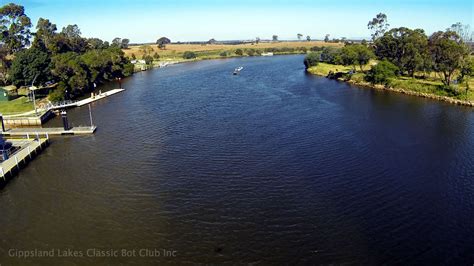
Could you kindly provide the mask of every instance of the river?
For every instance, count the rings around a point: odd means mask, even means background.
[[[344,83],[305,74],[302,56],[276,56],[218,60],[190,63],[139,73],[122,81],[126,91],[92,104],[93,118],[99,129],[94,136],[54,138],[50,146],[0,191],[0,263],[5,264],[113,264],[120,263],[142,265],[161,263],[184,264],[188,263],[323,264],[473,264],[474,258],[474,113],[472,108],[456,106],[431,100],[355,87]],[[88,107],[69,111],[69,119],[73,125],[89,125]],[[239,76],[230,75],[237,66],[245,67]],[[51,250],[56,254],[38,257],[38,252]],[[25,250],[29,252],[35,258],[18,258]],[[57,118],[47,126],[61,125]],[[101,89],[116,87],[114,83]]]

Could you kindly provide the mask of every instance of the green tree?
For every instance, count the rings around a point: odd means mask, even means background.
[[[118,37],[114,38],[112,41],[112,45],[118,47],[122,46],[121,45],[122,39]]]
[[[365,79],[373,84],[383,84],[387,85],[391,82],[389,81],[396,76],[399,70],[397,66],[386,60],[384,60],[379,62],[375,65],[371,67],[371,68],[365,76]]]
[[[276,42],[278,41],[278,35],[273,35],[272,38],[273,41]]]
[[[308,42],[311,41],[311,37],[308,35],[306,38],[306,39]]]
[[[389,26],[386,14],[382,13],[380,13],[376,15],[377,16],[370,21],[369,21],[367,25],[368,29],[372,31],[372,38],[374,41],[380,37],[383,36],[389,27]]]
[[[150,55],[144,55],[143,58],[144,61],[145,59],[145,63],[148,65],[152,65],[153,61],[153,57]]]
[[[256,37],[255,42],[257,44],[259,44],[261,40],[260,37]]]
[[[355,72],[355,66],[357,65],[357,61],[358,55],[356,51],[356,50],[351,47],[352,45],[342,47],[340,55],[341,57],[341,61],[344,66],[352,66],[352,67]]]
[[[161,49],[166,49],[166,45],[171,43],[171,40],[169,38],[165,37],[163,37],[159,38],[156,42],[157,45],[158,43],[158,48]]]
[[[243,55],[243,50],[239,48],[240,49],[236,49],[235,52],[235,54],[241,56]]]
[[[432,34],[429,39],[429,47],[433,62],[434,70],[442,74],[442,81],[446,86],[450,86],[453,76],[456,71],[461,69],[463,62],[469,54],[468,47],[463,42],[460,36],[456,32],[450,31],[439,31]]]
[[[359,66],[361,71],[363,71],[363,66],[364,66],[369,63],[369,61],[372,59],[376,57],[370,48],[364,45],[360,44],[353,44],[348,46],[355,52],[356,56],[355,60],[356,62]]]
[[[326,34],[324,39],[324,43],[325,41],[326,43],[330,41],[329,40],[330,34]]]
[[[86,51],[88,43],[85,39],[81,37],[81,32],[79,28],[76,24],[72,25],[68,25],[65,27],[63,27],[61,32],[59,35],[61,36],[68,47],[68,50],[73,52],[82,53]]]
[[[129,47],[130,40],[126,38],[125,38],[121,40],[121,45],[119,46],[123,49],[128,49]]]
[[[220,54],[221,57],[227,57],[228,55],[227,51],[222,51]]]
[[[160,59],[160,55],[156,52],[153,54],[153,58],[156,60],[159,60]]]
[[[13,61],[9,72],[12,83],[17,86],[30,86],[34,79],[36,84],[34,85],[43,84],[51,79],[51,74],[50,69],[51,65],[51,60],[50,56],[46,53],[37,48],[29,48],[31,49],[24,50],[17,53]]]
[[[423,30],[419,29],[412,30],[404,27],[391,29],[375,41],[375,52],[380,59],[386,59],[399,67],[402,73],[406,73],[412,77],[416,71],[422,71],[429,63],[430,58],[428,55],[428,39]]]
[[[31,26],[32,26],[30,18],[25,14],[24,6],[13,4],[15,3],[10,3],[0,8],[0,43],[2,43],[7,52],[11,54],[21,50],[31,42],[29,40],[31,35],[30,30]]]
[[[194,52],[190,51],[185,51],[183,55],[183,58],[186,59],[193,59],[197,57],[197,56]]]
[[[254,56],[256,52],[255,49],[246,49],[246,52],[248,56]]]
[[[459,83],[461,83],[467,79],[465,78],[469,78],[473,76],[474,74],[474,57],[465,57],[461,65],[461,67],[459,75],[457,79]]]
[[[107,46],[105,42],[98,38],[90,38],[88,39],[87,40],[87,45],[88,49],[104,49],[108,48],[108,44]]]
[[[321,47],[323,48],[318,47],[317,49],[312,49],[312,51],[321,51],[321,57],[320,55],[321,61],[322,62],[328,63],[331,64],[342,64],[341,53],[340,49],[338,49],[330,47]]]
[[[301,40],[301,39],[303,36],[303,34],[299,33],[297,35],[297,39],[300,40]]]
[[[51,47],[54,43],[54,37],[56,34],[57,29],[56,25],[52,23],[47,19],[39,18],[36,28],[38,30],[34,34],[35,37],[32,46],[35,47],[39,48],[43,45],[50,51]]]
[[[78,94],[82,94],[82,90],[87,89],[91,81],[90,78],[90,74],[85,63],[80,58],[79,54],[72,52],[68,52],[55,55],[52,59],[53,65],[52,72],[55,77],[60,80],[63,85],[65,90],[68,90],[69,93]]]
[[[456,32],[465,43],[473,41],[473,33],[471,30],[470,25],[467,24],[465,25],[459,22],[458,22],[454,24],[447,30]]]
[[[304,60],[304,64],[306,69],[308,69],[311,67],[317,66],[319,64],[320,60],[320,53],[310,52],[312,53],[307,54]]]

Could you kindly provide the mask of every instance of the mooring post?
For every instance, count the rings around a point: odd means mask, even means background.
[[[36,133],[36,138],[39,143],[40,140],[39,134],[37,131]]]
[[[4,180],[5,181],[6,181],[5,176],[3,169],[3,167],[0,167],[0,171],[2,176]]]
[[[5,128],[4,123],[3,116],[4,115],[0,114],[0,119],[2,128],[2,132],[5,132]]]
[[[29,133],[27,133],[27,139],[31,138],[29,137]]]
[[[92,117],[91,104],[88,105],[89,110],[89,114],[90,120],[91,130],[93,127],[93,121]]]
[[[70,129],[67,116],[67,113],[64,109],[61,113],[61,114],[63,125],[64,130],[66,131],[70,130]]]
[[[15,160],[17,168],[20,169],[18,159],[16,155],[15,156]]]
[[[28,148],[28,152],[30,159],[32,158],[31,153],[31,149],[29,145]]]
[[[49,135],[50,134],[46,133],[46,139],[49,140]]]

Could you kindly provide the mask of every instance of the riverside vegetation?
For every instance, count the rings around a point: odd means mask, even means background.
[[[472,35],[468,26],[458,23],[443,31],[434,32],[429,38],[422,29],[411,29],[403,27],[388,30],[387,16],[379,13],[376,18],[369,22],[368,27],[373,30],[373,38],[371,43],[363,41],[359,43],[346,42],[344,47],[340,48],[324,47],[307,55],[304,61],[307,71],[313,74],[324,76],[374,88],[390,90],[424,97],[433,98],[459,104],[474,106],[474,94],[472,90],[474,83],[471,78],[474,73],[474,59],[471,48],[467,43],[472,43]]]
[[[76,98],[93,89],[100,83],[128,76],[133,73],[133,66],[122,50],[120,45],[115,42],[110,44],[97,38],[81,38],[81,31],[77,25],[68,25],[58,32],[56,25],[47,19],[39,18],[36,28],[36,32],[31,32],[32,22],[26,14],[23,6],[10,3],[0,8],[0,73],[0,85],[12,84],[20,88],[34,85],[38,87],[50,85],[49,100],[54,101]],[[0,111],[20,111],[25,110],[24,105],[26,96],[16,100],[16,101],[1,103]],[[29,90],[23,90],[25,96]]]

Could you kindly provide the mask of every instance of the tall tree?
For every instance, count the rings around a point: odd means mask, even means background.
[[[297,35],[298,40],[302,40],[301,39],[303,36],[303,34],[299,33]]]
[[[108,44],[107,46],[101,39],[97,38],[89,38],[88,40],[87,38],[88,49],[104,49],[108,48]]]
[[[65,27],[63,27],[61,33],[58,35],[63,35],[59,38],[61,39],[62,37],[62,41],[66,41],[70,51],[81,53],[85,52],[87,49],[87,41],[83,38],[81,36],[81,32],[79,28],[76,24],[73,25],[68,25]]]
[[[125,38],[123,40],[122,38],[121,44],[121,48],[124,49],[128,49],[130,41],[129,39]]]
[[[330,34],[326,34],[324,40],[324,42],[329,42],[329,38]]]
[[[114,38],[112,41],[112,45],[118,47],[122,46],[121,45],[122,39],[118,37]]]
[[[273,34],[272,39],[274,42],[278,41],[278,35],[274,35]]]
[[[473,41],[473,33],[470,28],[470,25],[466,24],[467,25],[464,25],[459,22],[458,22],[454,24],[448,29],[448,30],[456,32],[461,38],[464,42],[469,42]]]
[[[380,59],[386,59],[397,66],[402,73],[406,73],[412,77],[417,70],[424,70],[425,66],[429,63],[428,48],[428,39],[423,30],[419,29],[412,30],[404,27],[391,29],[375,41],[375,52]]]
[[[53,44],[54,37],[56,34],[57,29],[56,25],[52,23],[47,19],[39,18],[36,28],[37,30],[35,34],[34,32],[35,37],[32,45],[35,47],[39,47],[43,44],[46,48],[50,49],[52,44]]]
[[[307,38],[306,39],[308,42],[311,41],[311,37],[309,35],[305,37]]]
[[[439,31],[432,34],[429,39],[429,46],[433,61],[434,70],[442,74],[442,81],[445,85],[450,86],[453,76],[456,71],[461,69],[464,60],[469,56],[469,52],[468,48],[464,43],[461,38],[456,32],[448,30],[444,32]]]
[[[156,42],[157,45],[158,43],[158,48],[161,49],[166,49],[166,45],[171,43],[171,40],[169,38],[165,37],[163,37],[159,38]]]
[[[0,8],[0,43],[3,43],[7,52],[10,54],[12,54],[22,49],[30,43],[29,39],[31,35],[30,30],[31,26],[32,26],[30,18],[25,14],[23,6],[10,3]]]
[[[10,78],[13,84],[19,86],[30,86],[34,79],[36,84],[42,84],[51,79],[51,75],[50,68],[51,58],[46,52],[34,47],[29,49],[18,52],[15,57],[9,70]]]
[[[259,44],[261,39],[259,38],[261,37],[256,37],[255,42],[257,44]]]
[[[372,31],[372,38],[374,41],[380,37],[383,36],[389,27],[389,26],[386,14],[382,13],[380,13],[376,15],[377,16],[370,21],[369,21],[367,25],[368,29]]]

